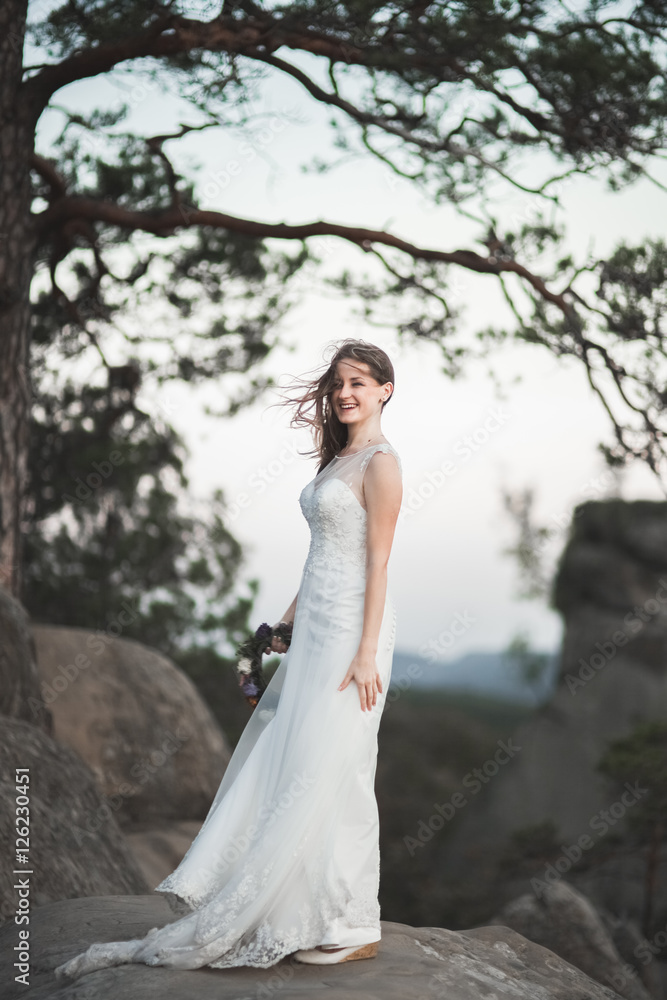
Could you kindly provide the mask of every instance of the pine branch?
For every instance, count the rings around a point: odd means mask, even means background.
[[[225,229],[256,239],[272,238],[294,240],[302,240],[316,236],[337,236],[369,252],[375,243],[396,248],[414,259],[458,265],[477,273],[498,275],[503,272],[512,272],[527,281],[544,300],[556,306],[571,323],[579,325],[575,311],[563,294],[550,291],[544,280],[517,261],[482,256],[474,251],[462,249],[448,251],[419,247],[393,234],[378,230],[320,221],[294,225],[282,223],[268,223],[231,216],[224,213],[180,205],[152,213],[133,211],[112,203],[74,196],[61,199],[36,217],[36,225],[43,238],[69,221],[75,218],[101,222],[127,230],[148,232],[160,237],[167,237],[182,229],[203,226]]]

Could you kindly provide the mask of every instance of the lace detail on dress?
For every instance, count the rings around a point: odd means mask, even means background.
[[[358,887],[359,893],[348,908],[346,914],[346,920],[351,926],[366,927],[377,927],[380,932],[380,908],[377,893],[378,889],[375,883],[379,879],[380,859],[378,853],[377,862],[377,873],[371,885],[364,889],[364,885]]]
[[[329,925],[337,918],[342,919],[351,926],[376,927],[380,937],[380,911],[377,896],[378,887],[373,879],[360,886],[357,894],[351,900],[344,884],[332,884],[325,876],[327,858],[322,857],[318,870],[318,878],[311,887],[312,897],[299,908],[297,915],[290,929],[282,928],[279,933],[270,921],[263,921],[248,940],[242,939],[226,948],[224,955],[206,963],[215,968],[226,968],[239,965],[258,967],[269,967],[286,955],[298,950],[316,947],[322,940]],[[253,886],[252,880],[246,884],[246,892],[250,894],[250,898],[261,897],[262,885],[261,879]],[[226,910],[215,906],[214,911],[215,919],[219,919]],[[220,941],[216,938],[216,946],[220,948]]]
[[[325,572],[345,568],[355,573],[365,569],[367,513],[360,500],[364,473],[373,455],[378,451],[393,454],[402,473],[400,458],[389,443],[380,443],[343,458],[340,462],[333,460],[302,490],[298,502],[311,530],[311,542],[304,570],[304,577],[319,569]]]
[[[348,486],[340,479],[332,478],[315,491],[311,483],[302,491],[299,500],[302,511],[308,521],[311,532],[311,541],[303,574],[310,574],[317,568],[326,571],[334,570],[345,564],[356,571],[365,568],[366,512]]]
[[[323,855],[314,870],[318,873],[308,897],[298,909],[290,926],[275,927],[269,919],[260,919],[257,926],[239,935],[243,914],[249,904],[261,899],[273,867],[271,863],[258,872],[246,865],[236,892],[219,901],[215,898],[204,908],[162,928],[152,928],[144,938],[120,942],[94,943],[84,952],[55,969],[56,978],[75,977],[112,966],[134,962],[176,968],[198,968],[205,965],[220,969],[241,966],[267,968],[299,949],[314,948],[321,942],[331,921],[342,919],[350,926],[376,928],[380,937],[380,911],[377,897],[379,873],[379,855],[378,851],[377,875],[364,879],[352,899],[343,882],[332,882],[326,876],[327,860]],[[185,958],[180,952],[187,940],[191,953]]]

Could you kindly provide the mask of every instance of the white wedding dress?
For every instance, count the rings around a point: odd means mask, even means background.
[[[136,963],[180,969],[241,966],[268,967],[297,950],[325,944],[346,947],[380,940],[379,879],[379,819],[374,791],[378,728],[390,680],[397,615],[388,585],[376,659],[383,689],[371,711],[362,711],[356,682],[337,690],[357,650],[362,630],[365,591],[366,517],[361,488],[365,470],[376,451],[393,455],[401,472],[400,459],[391,445],[382,442],[345,457],[336,456],[301,492],[299,502],[312,536],[300,583],[291,644],[242,733],[202,827],[178,867],[156,887],[156,891],[177,893],[194,911],[138,939],[95,944],[55,970],[58,977],[76,977],[108,966]]]

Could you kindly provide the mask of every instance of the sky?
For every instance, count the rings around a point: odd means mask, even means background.
[[[438,347],[431,343],[400,343],[392,326],[368,326],[355,312],[355,304],[324,288],[312,269],[301,279],[299,303],[275,331],[281,343],[252,375],[271,375],[281,384],[323,365],[325,351],[337,340],[353,336],[376,343],[390,353],[396,376],[394,396],[382,415],[382,431],[402,457],[405,496],[389,564],[389,590],[397,608],[396,648],[412,653],[440,640],[445,660],[473,651],[503,650],[517,632],[524,632],[537,650],[557,650],[562,634],[562,619],[542,601],[520,600],[517,566],[504,550],[515,542],[514,526],[503,508],[501,490],[534,488],[536,519],[555,528],[546,563],[554,566],[567,538],[567,523],[573,506],[584,499],[618,495],[626,499],[665,499],[649,470],[637,465],[617,476],[606,470],[596,442],[613,440],[608,419],[574,362],[555,358],[537,346],[507,344],[492,350],[453,382],[442,373]],[[315,158],[338,160],[326,109],[316,107],[295,82],[273,75],[262,100],[266,119],[244,137],[223,128],[192,134],[165,147],[177,166],[187,172],[197,161],[202,206],[250,218],[291,222],[321,219],[387,229],[418,244],[450,250],[465,246],[483,252],[476,240],[481,229],[446,205],[436,205],[378,161],[359,156],[324,174],[300,169]],[[312,447],[307,433],[289,428],[289,413],[269,406],[280,398],[273,390],[230,420],[205,415],[206,406],[217,408],[235,396],[244,378],[233,375],[200,387],[143,385],[139,405],[163,411],[184,436],[191,452],[187,468],[194,496],[204,498],[220,487],[228,500],[227,524],[247,551],[241,581],[257,576],[261,585],[255,609],[256,623],[279,621],[297,591],[309,541],[308,527],[298,505],[298,494],[316,473],[316,461],[298,454]],[[661,236],[667,195],[645,180],[620,193],[609,193],[600,174],[566,182],[561,187],[568,248],[581,260],[589,251],[602,256],[620,242]],[[57,102],[79,111],[114,105],[122,96],[132,106],[132,123],[147,136],[192,120],[194,113],[133,72],[71,85],[57,95]],[[512,318],[493,278],[459,271],[453,275],[462,338],[489,324],[509,325]],[[539,199],[495,182],[488,187],[499,219],[512,223],[535,218]],[[361,275],[368,263],[364,253],[331,237],[319,243],[328,276],[348,267]],[[48,156],[58,121],[57,112],[49,112],[40,122],[38,150]],[[515,174],[532,186],[552,167],[545,157],[535,157]],[[321,69],[310,56],[289,52],[290,61],[321,76]],[[124,363],[127,353],[119,339],[108,344],[111,364]],[[469,623],[452,644],[446,637],[458,615]],[[448,461],[454,466],[451,475],[437,474]]]

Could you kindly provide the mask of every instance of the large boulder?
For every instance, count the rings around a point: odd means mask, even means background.
[[[639,979],[637,973],[629,974],[628,966],[619,953],[599,914],[587,899],[572,886],[562,880],[547,888],[539,899],[533,894],[525,894],[505,905],[492,922],[513,929],[528,939],[549,949],[600,983],[612,987],[627,1000],[650,1000],[651,996]]]
[[[41,687],[41,699],[52,714],[55,738],[72,748],[92,769],[104,794],[117,804],[117,818],[122,827],[155,826],[165,821],[204,820],[231,755],[220,727],[189,678],[164,655],[135,641],[114,637],[109,630],[94,632],[78,628],[35,625],[33,629]]]
[[[87,997],[104,1000],[235,1000],[272,997],[344,1000],[354,997],[370,1000],[493,1000],[621,1000],[618,993],[596,982],[549,950],[531,942],[507,927],[490,926],[458,933],[433,926],[419,928],[383,921],[380,949],[377,958],[325,967],[300,964],[290,956],[268,969],[241,967],[221,970],[209,968],[181,971],[143,965],[128,965],[102,970],[72,981],[56,981],[52,970],[94,942],[143,937],[151,928],[177,920],[180,913],[171,911],[169,897],[117,897],[64,901],[35,909],[32,916],[29,985],[15,982],[15,974],[3,976],[5,1000],[71,1000]],[[16,928],[10,925],[0,931],[0,961],[8,966],[15,960]]]
[[[138,830],[126,830],[125,834],[128,845],[148,884],[155,887],[177,868],[203,825],[201,821],[184,820],[179,822],[162,823],[157,827]]]
[[[57,743],[41,730],[22,720],[0,716],[0,842],[3,846],[3,863],[0,869],[0,918],[9,920],[13,935],[18,931],[13,919],[17,908],[22,909],[29,898],[30,908],[65,898],[116,893],[145,893],[150,889],[119,829],[113,807],[105,801],[89,768],[72,750]],[[25,878],[28,882],[29,896],[15,887]],[[28,818],[27,830],[17,824],[17,806],[22,810],[18,815],[22,821]],[[27,847],[26,863],[14,852]],[[24,876],[14,873],[14,869],[31,873]],[[28,846],[22,841],[25,832],[29,840]]]
[[[28,616],[22,605],[0,585],[0,714],[29,721],[48,732],[52,732],[52,721],[48,709],[41,700],[35,649]]]

